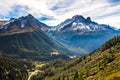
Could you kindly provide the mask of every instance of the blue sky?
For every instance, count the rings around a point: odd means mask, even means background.
[[[24,16],[30,13],[31,14],[41,21],[51,26],[57,25],[58,24],[68,18],[70,18],[75,15],[83,15],[85,18],[89,16],[90,18],[91,16],[92,20],[102,24],[107,24],[115,27],[120,28],[120,0],[0,0],[0,18],[9,18],[13,17],[18,18],[16,17]]]

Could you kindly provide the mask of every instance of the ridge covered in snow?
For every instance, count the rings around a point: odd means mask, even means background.
[[[99,24],[93,21],[92,22],[90,17],[84,18],[84,17],[80,15],[76,15],[74,16],[70,19],[68,19],[63,22],[57,26],[56,31],[62,32],[63,30],[63,32],[68,31],[77,32],[78,33],[91,32],[104,31],[113,30],[115,29],[109,26],[110,25]]]

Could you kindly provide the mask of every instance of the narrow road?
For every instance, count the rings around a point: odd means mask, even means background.
[[[33,75],[37,75],[40,71],[38,70],[33,71],[35,72],[31,72],[28,78],[28,80],[31,80],[31,78]]]

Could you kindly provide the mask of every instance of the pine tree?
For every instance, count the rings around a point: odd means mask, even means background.
[[[79,80],[84,80],[83,75],[83,73],[80,73]]]
[[[69,80],[69,77],[67,75],[67,80]]]
[[[76,71],[74,76],[73,80],[79,80],[79,76],[78,71]]]

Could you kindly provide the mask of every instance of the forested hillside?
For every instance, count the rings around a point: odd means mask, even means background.
[[[52,62],[48,64],[43,67],[42,68],[43,72],[36,76],[34,76],[34,80],[38,80],[42,79],[49,80],[120,80],[120,36],[117,36],[107,42],[101,47],[97,50],[90,54],[79,58],[75,58],[70,60],[64,61],[66,60],[60,60],[52,61]]]
[[[28,71],[32,69],[33,66],[29,60],[29,62],[21,60],[18,60],[10,58],[0,56],[0,80],[27,80],[28,76]]]

